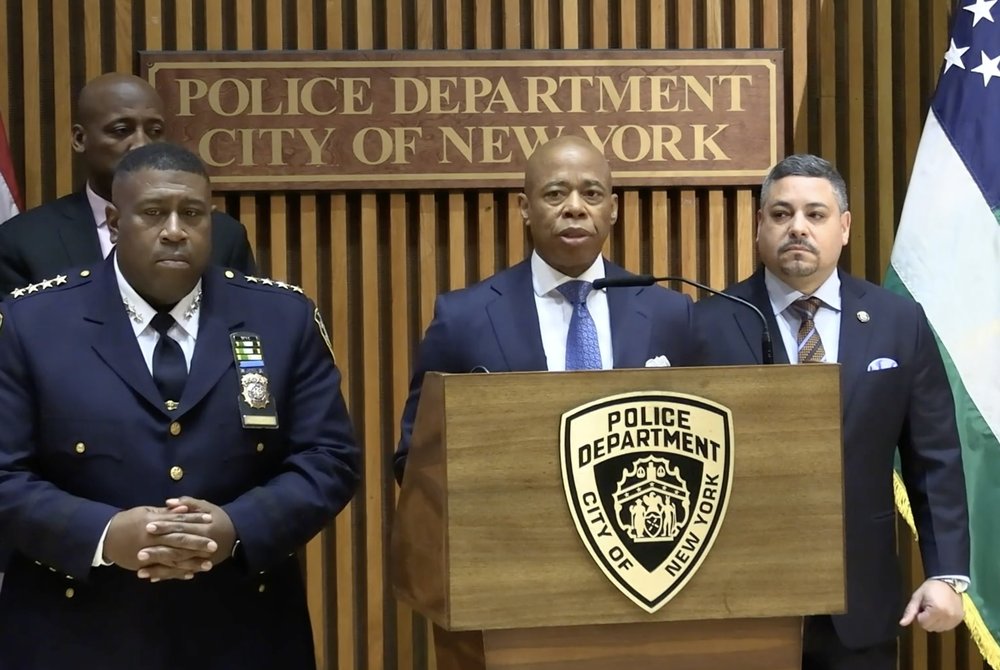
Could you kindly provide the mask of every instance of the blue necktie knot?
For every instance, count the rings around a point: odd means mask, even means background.
[[[580,280],[573,280],[560,285],[557,289],[574,307],[578,305],[584,305],[588,296],[591,291],[593,286],[591,282]]]
[[[151,320],[150,324],[154,331],[155,331],[162,337],[166,336],[170,328],[175,324],[175,320],[169,312],[157,312]]]

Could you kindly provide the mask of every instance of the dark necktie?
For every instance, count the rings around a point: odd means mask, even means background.
[[[565,370],[602,369],[602,361],[596,326],[586,304],[586,300],[592,289],[592,284],[586,281],[576,280],[564,283],[558,287],[559,292],[574,306],[567,336]]]
[[[801,321],[797,335],[798,363],[821,363],[825,355],[825,351],[818,332],[815,327],[814,318],[816,313],[821,305],[820,299],[813,297],[796,300],[792,306]]]
[[[179,343],[167,334],[168,330],[175,324],[174,318],[167,312],[158,312],[152,319],[151,324],[154,330],[159,334],[159,338],[154,349],[152,363],[152,375],[156,385],[168,406],[180,400],[188,374],[185,358]]]

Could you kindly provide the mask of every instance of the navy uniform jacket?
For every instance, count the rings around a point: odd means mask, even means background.
[[[490,372],[545,371],[547,364],[541,337],[529,259],[467,288],[440,295],[436,300],[434,317],[419,347],[408,397],[403,411],[401,437],[394,460],[395,477],[401,482],[425,372],[463,373],[483,369]],[[643,368],[647,360],[665,355],[672,366],[696,365],[692,302],[686,295],[657,286],[607,289],[613,354],[613,368]],[[632,274],[605,259],[606,277],[613,278]]]
[[[168,412],[145,364],[118,289],[111,258],[82,279],[79,273],[64,283],[0,304],[0,539],[13,551],[0,597],[0,669],[49,670],[71,668],[164,670],[183,667],[229,670],[315,669],[304,589],[294,552],[331,521],[352,497],[358,478],[358,452],[340,388],[340,377],[311,301],[289,289],[255,283],[243,275],[214,268],[204,274],[199,330],[190,373],[178,409]],[[119,567],[90,567],[99,536],[116,511],[142,505],[162,506],[168,497],[191,495],[221,505],[232,519],[243,550],[243,558],[228,560],[191,580],[150,583]],[[279,429],[243,429],[237,402],[240,387],[229,336],[235,330],[259,335]]]
[[[0,300],[7,299],[13,290],[68,271],[73,268],[100,264],[102,256],[95,220],[85,191],[81,190],[51,202],[31,209],[0,225]],[[224,213],[216,212],[212,216],[212,262],[251,275],[255,272],[254,258],[248,242],[246,230],[241,223]]]
[[[904,603],[895,545],[895,512],[892,481],[894,451],[899,447],[902,470],[918,530],[926,575],[969,575],[969,541],[966,491],[952,395],[937,344],[921,307],[913,301],[841,272],[841,325],[839,343],[843,423],[847,581],[847,614],[832,618],[844,646],[863,649],[895,638]],[[755,313],[721,298],[708,298],[695,304],[695,313],[706,364],[760,364],[761,324]],[[770,302],[761,269],[748,279],[727,289],[727,293],[749,300],[765,314],[774,340],[775,363],[789,363]],[[899,366],[868,372],[869,362],[882,357],[896,361]],[[868,322],[857,317],[861,311],[868,313]]]

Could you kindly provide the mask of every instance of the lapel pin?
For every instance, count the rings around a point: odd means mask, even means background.
[[[868,312],[863,310],[857,312],[856,316],[859,322],[866,323],[870,321],[870,316]]]

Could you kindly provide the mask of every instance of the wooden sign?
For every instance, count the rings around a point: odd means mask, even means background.
[[[202,52],[145,52],[140,55],[144,74],[163,97],[167,110],[170,138],[196,151],[210,168],[215,188],[225,190],[291,190],[521,187],[526,158],[546,140],[565,134],[584,136],[600,148],[611,162],[616,186],[757,184],[784,152],[781,52],[777,50],[595,51],[405,51],[282,52],[262,51]]]

